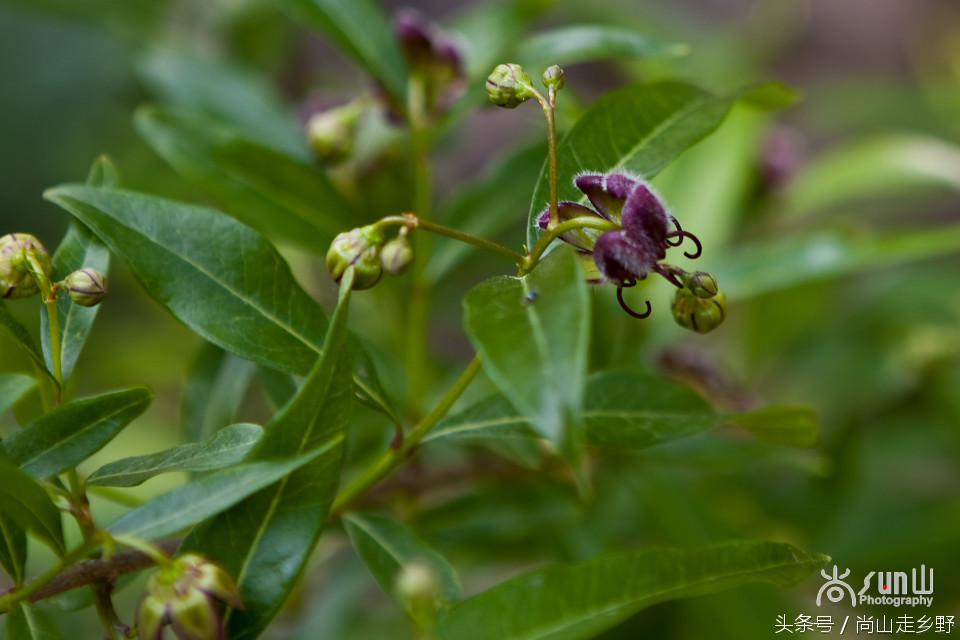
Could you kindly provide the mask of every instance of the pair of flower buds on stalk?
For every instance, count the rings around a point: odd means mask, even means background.
[[[14,233],[0,237],[0,297],[7,299],[29,298],[40,292],[42,287],[40,280],[49,278],[52,271],[52,263],[48,252],[34,235],[22,233]],[[97,270],[85,267],[71,273],[62,282],[52,283],[48,296],[52,300],[61,292],[66,292],[74,303],[86,307],[97,306],[107,294],[108,286],[106,277]]]
[[[397,236],[387,241],[381,228],[376,223],[338,234],[333,240],[326,256],[326,265],[332,277],[338,284],[348,267],[354,267],[355,272],[353,288],[358,290],[370,288],[378,283],[384,271],[390,275],[401,275],[413,261],[413,250],[408,238],[409,227],[402,226]]]

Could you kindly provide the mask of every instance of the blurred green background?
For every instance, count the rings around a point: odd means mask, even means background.
[[[721,405],[736,408],[772,402],[810,405],[821,415],[822,441],[810,451],[760,444],[732,432],[710,434],[634,455],[604,455],[595,500],[582,504],[568,485],[525,472],[523,485],[495,464],[480,483],[447,487],[407,514],[424,536],[470,573],[469,593],[546,559],[578,559],[606,549],[656,544],[700,544],[735,538],[780,539],[829,554],[859,577],[871,570],[906,570],[924,563],[937,571],[934,614],[956,614],[960,608],[960,307],[960,260],[949,255],[927,259],[921,246],[912,259],[832,278],[829,274],[733,302],[729,323],[708,337],[682,333],[664,317],[642,326],[618,312],[609,295],[595,295],[594,369],[627,366],[664,370],[696,385]],[[758,274],[804,272],[834,246],[812,244],[808,253],[762,253],[765,243],[824,232],[855,239],[944,228],[944,238],[957,237],[960,210],[960,4],[953,0],[520,0],[493,2],[408,2],[464,38],[475,84],[520,35],[566,24],[614,24],[632,28],[658,41],[688,44],[689,55],[659,60],[623,60],[570,66],[560,127],[569,126],[581,108],[608,89],[643,80],[679,76],[720,92],[774,78],[802,92],[798,105],[770,115],[737,108],[716,134],[684,155],[655,181],[687,228],[696,230],[707,248],[705,266],[723,274],[726,260],[757,263]],[[106,152],[118,163],[125,186],[187,200],[208,201],[155,155],[133,128],[133,112],[141,104],[160,103],[196,111],[288,152],[305,155],[297,120],[312,104],[342,101],[367,87],[363,74],[323,39],[290,20],[269,0],[3,0],[0,4],[0,74],[6,80],[0,101],[0,233],[31,231],[53,248],[65,229],[68,216],[40,198],[45,187],[82,180],[95,156]],[[151,409],[89,465],[178,443],[183,381],[200,341],[149,299],[116,260],[111,273],[113,288],[75,376],[80,393],[147,383],[158,397]],[[314,568],[270,638],[403,638],[403,624],[336,532],[319,547]],[[653,607],[604,638],[772,638],[776,614],[865,613],[815,608],[818,577],[790,591],[759,587]],[[456,204],[456,189],[490,172],[508,152],[543,135],[540,114],[532,108],[509,112],[479,108],[445,137],[435,155],[440,209]],[[431,347],[438,379],[448,375],[470,352],[460,327],[460,299],[470,286],[501,267],[473,256],[438,284]],[[372,336],[390,395],[402,397],[402,372],[394,362],[403,285],[394,283],[357,299],[358,334]],[[382,153],[365,165],[362,199],[371,219],[409,207],[402,146],[393,147],[384,124],[369,125]],[[518,247],[535,176],[517,172],[499,178],[495,206],[516,209],[516,223],[502,238]],[[282,247],[303,285],[326,302],[334,295],[321,264],[293,247]],[[68,613],[77,596],[44,607],[72,637],[97,637],[92,615]],[[0,336],[0,370],[23,369],[19,354]],[[240,411],[244,419],[262,422],[269,414],[254,392]],[[463,454],[440,451],[422,463],[446,469]],[[37,325],[32,304],[20,301],[10,307],[30,327]],[[367,416],[371,443],[381,444],[389,428]],[[180,480],[164,477],[137,490],[148,497]],[[138,590],[122,591],[121,609],[132,612]],[[107,521],[120,507],[97,502],[99,516]],[[0,417],[5,430],[14,428],[15,416]]]

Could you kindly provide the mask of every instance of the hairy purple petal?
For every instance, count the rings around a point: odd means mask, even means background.
[[[581,228],[562,234],[560,239],[583,251],[591,251],[597,239],[601,234],[600,230],[588,228]],[[569,201],[560,201],[558,205],[558,215],[559,223],[578,217],[602,217],[595,211],[583,205]],[[538,224],[541,229],[546,229],[549,223],[550,214],[549,207],[538,216]]]
[[[608,279],[615,282],[621,282],[642,279],[652,270],[656,263],[656,258],[650,250],[649,246],[632,242],[623,231],[609,231],[600,236],[594,247],[594,260],[599,270]]]
[[[624,203],[638,183],[637,181],[624,174],[616,173],[610,175],[592,174],[584,174],[577,177],[574,184],[586,195],[597,210],[605,218],[612,221],[619,222]]]
[[[652,248],[658,260],[665,257],[666,247],[666,238],[668,231],[668,216],[662,202],[646,185],[638,185],[630,195],[624,206],[622,218],[622,224],[628,237],[638,244],[644,244]]]

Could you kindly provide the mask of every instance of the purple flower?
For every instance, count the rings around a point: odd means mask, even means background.
[[[566,232],[559,237],[585,255],[591,255],[603,281],[617,284],[618,298],[628,312],[638,317],[649,315],[649,302],[646,313],[633,312],[623,301],[621,289],[633,286],[652,272],[659,274],[678,287],[684,287],[681,269],[661,262],[666,258],[668,248],[680,246],[687,237],[696,245],[695,252],[683,254],[692,259],[700,256],[701,246],[696,236],[683,230],[660,198],[646,182],[623,173],[616,172],[609,174],[582,174],[575,179],[575,184],[587,197],[593,208],[569,201],[558,203],[559,223],[578,217],[597,217],[617,225],[618,229],[605,231],[584,227]],[[538,218],[539,227],[546,230],[550,221],[549,210],[545,210]]]

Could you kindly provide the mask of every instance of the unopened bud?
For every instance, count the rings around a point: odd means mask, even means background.
[[[687,288],[682,288],[677,290],[673,301],[672,308],[673,317],[678,324],[688,329],[701,333],[708,333],[722,324],[726,316],[726,295],[721,291],[717,291],[712,297],[706,298],[697,296]]]
[[[46,275],[50,274],[52,270],[51,260],[47,251],[35,236],[23,233],[14,233],[0,237],[0,297],[12,299],[25,298],[35,295],[39,290],[39,285],[31,274],[28,254]]]
[[[542,78],[544,85],[548,87],[552,87],[557,90],[562,89],[565,84],[565,71],[558,65],[552,65],[544,71]]]
[[[404,565],[396,580],[396,592],[409,614],[421,628],[430,627],[435,619],[440,601],[440,583],[435,571],[428,565],[418,560]]]
[[[686,278],[684,283],[689,290],[696,296],[700,298],[711,298],[717,295],[720,290],[715,278],[711,274],[702,271],[698,271],[691,274]]]
[[[384,245],[380,255],[383,270],[389,274],[394,275],[403,274],[413,261],[414,257],[413,250],[406,234],[402,234],[389,241]]]
[[[363,108],[358,104],[352,102],[345,105],[317,113],[310,117],[306,126],[308,142],[316,158],[327,163],[334,164],[344,161],[352,155],[356,134],[357,124]]]
[[[338,234],[334,239],[326,256],[326,265],[335,282],[339,282],[348,267],[354,266],[355,272],[353,289],[359,290],[370,288],[378,282],[382,274],[382,267],[380,257],[380,247],[383,242],[382,234],[373,224]]]
[[[61,283],[61,287],[66,290],[74,303],[86,307],[92,307],[100,304],[107,294],[108,290],[108,283],[106,277],[97,270],[90,268],[83,268],[69,274]]]
[[[531,80],[528,75],[520,65],[512,63],[499,64],[486,79],[486,87],[489,98],[495,105],[506,108],[514,108],[533,97],[534,97]]]

